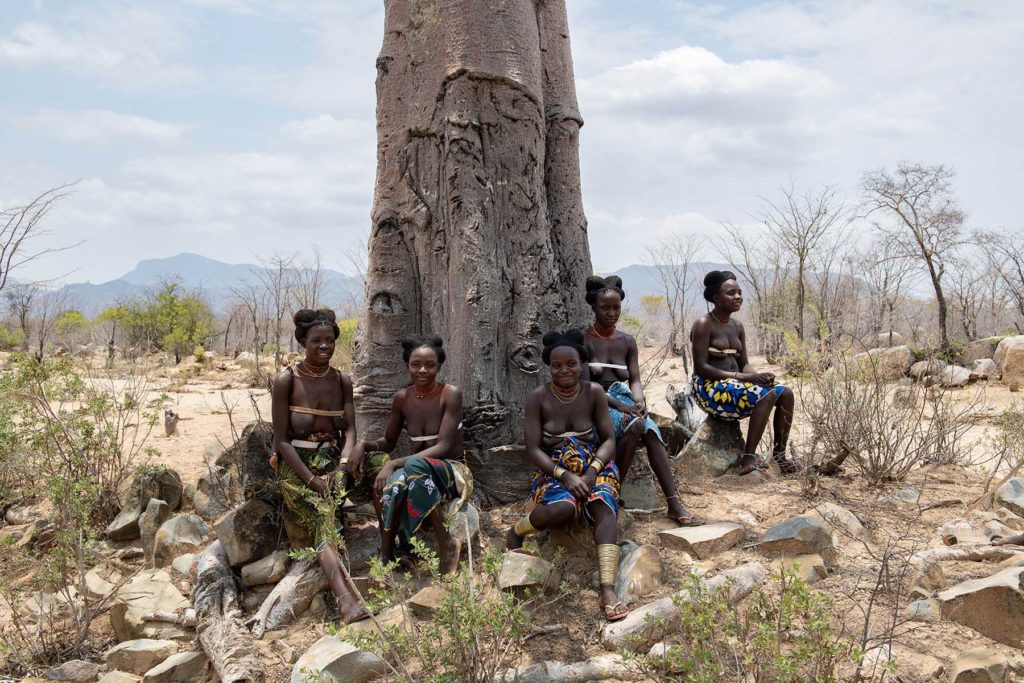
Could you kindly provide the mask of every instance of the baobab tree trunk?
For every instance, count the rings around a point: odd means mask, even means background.
[[[520,441],[522,409],[526,392],[541,381],[541,336],[547,330],[584,325],[588,318],[583,283],[591,269],[579,179],[578,140],[582,120],[577,107],[564,0],[385,0],[385,35],[377,66],[378,163],[366,285],[366,307],[358,336],[354,371],[362,433],[380,434],[395,390],[409,383],[398,340],[409,335],[436,334],[443,337],[449,359],[442,372],[443,379],[464,388],[467,448],[474,450]]]

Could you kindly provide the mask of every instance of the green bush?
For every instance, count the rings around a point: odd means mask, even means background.
[[[24,332],[20,329],[15,329],[10,331],[4,327],[0,327],[0,351],[10,351],[20,348],[24,342],[25,338]]]

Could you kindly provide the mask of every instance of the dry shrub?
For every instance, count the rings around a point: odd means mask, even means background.
[[[924,464],[962,462],[966,456],[962,439],[978,414],[977,400],[973,400],[964,405],[957,405],[953,399],[934,389],[930,398],[926,388],[919,384],[894,384],[885,380],[873,364],[854,362],[844,356],[836,356],[827,370],[812,376],[800,386],[801,404],[813,429],[811,443],[813,451],[823,450],[826,456],[819,468],[824,473],[832,473],[845,461],[850,460],[873,486],[904,480],[911,471]]]

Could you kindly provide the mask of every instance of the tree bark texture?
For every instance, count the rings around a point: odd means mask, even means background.
[[[578,142],[582,120],[577,107],[564,0],[386,0],[385,36],[378,62],[378,164],[366,287],[366,308],[358,336],[354,374],[362,433],[380,434],[395,391],[409,383],[401,355],[400,338],[430,333],[443,337],[448,359],[442,378],[463,388],[468,451],[520,441],[522,409],[527,391],[538,384],[541,367],[541,337],[547,330],[583,325],[589,316],[582,294],[591,266],[580,188]]]

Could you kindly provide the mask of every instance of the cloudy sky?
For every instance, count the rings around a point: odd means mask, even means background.
[[[374,67],[383,25],[382,0],[0,0],[0,152],[0,206],[9,206],[56,184],[78,180],[75,192],[49,219],[55,244],[86,240],[82,246],[35,263],[26,275],[101,282],[127,272],[138,260],[191,251],[229,262],[250,262],[262,255],[319,245],[329,266],[346,269],[345,253],[367,231],[374,176]],[[582,139],[583,188],[595,268],[605,270],[644,261],[645,245],[676,232],[715,232],[720,219],[740,222],[780,185],[836,184],[855,202],[862,173],[903,159],[952,165],[958,172],[955,187],[974,227],[1024,227],[1018,196],[1024,179],[1024,3],[995,0],[869,0],[686,2],[675,0],[568,0],[583,126]]]

